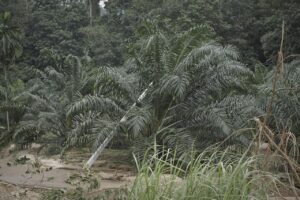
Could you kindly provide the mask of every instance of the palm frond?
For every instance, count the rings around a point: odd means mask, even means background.
[[[79,113],[87,112],[88,111],[92,110],[101,112],[108,111],[112,111],[122,113],[123,111],[116,103],[111,100],[107,98],[103,97],[94,96],[90,95],[86,95],[81,99],[71,104],[68,109],[67,114],[66,112],[67,117],[71,117]]]
[[[134,138],[141,134],[141,133],[146,132],[145,129],[149,128],[151,123],[152,118],[152,114],[149,109],[149,108],[145,107],[147,108],[134,107],[128,114],[127,121],[126,123],[128,127],[128,129]]]

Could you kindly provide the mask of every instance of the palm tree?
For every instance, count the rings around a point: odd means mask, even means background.
[[[252,76],[252,72],[246,68],[243,64],[238,61],[239,56],[233,46],[223,46],[211,41],[210,35],[212,35],[209,27],[203,26],[197,27],[173,37],[169,38],[151,24],[142,27],[141,32],[146,36],[135,45],[132,52],[133,58],[130,63],[133,71],[139,74],[143,86],[148,84],[153,80],[153,87],[146,99],[140,106],[133,110],[129,115],[127,127],[134,137],[144,136],[141,141],[145,141],[145,137],[153,139],[160,144],[170,145],[174,148],[180,148],[182,152],[187,152],[186,147],[190,150],[194,147],[204,146],[206,144],[223,140],[236,130],[244,126],[250,117],[261,111],[250,104],[254,101],[252,97],[243,95],[247,91],[247,87],[244,83],[248,76]],[[245,136],[240,136],[236,140],[244,145],[248,145],[248,140]],[[232,112],[237,112],[240,108],[246,118],[233,123],[231,123],[239,118],[239,114]],[[234,109],[231,113],[229,108]]]
[[[238,55],[233,47],[229,46],[224,47],[211,41],[212,30],[206,26],[200,26],[169,38],[151,23],[147,23],[138,30],[142,38],[137,43],[133,45],[130,52],[132,56],[125,64],[125,68],[128,68],[131,73],[138,77],[139,88],[147,88],[149,84],[151,85],[144,100],[136,104],[128,112],[121,124],[125,126],[125,131],[133,138],[137,141],[135,147],[138,149],[146,149],[154,144],[160,144],[175,148],[182,154],[188,154],[196,142],[200,145],[216,139],[219,141],[227,137],[237,128],[242,124],[240,122],[235,126],[231,125],[229,119],[233,116],[225,111],[231,102],[230,98],[235,100],[236,106],[232,101],[232,107],[239,108],[238,100],[244,98],[241,96],[235,98],[234,94],[239,94],[246,90],[243,80],[252,75],[251,71],[246,68],[242,63],[238,62]],[[249,141],[244,137],[239,135],[238,139],[242,144],[247,145]],[[213,132],[209,137],[205,139],[208,134],[211,133],[208,127],[214,127]],[[108,143],[104,143],[101,147],[105,148]],[[200,123],[202,118],[206,119]],[[90,167],[92,163],[88,162]],[[206,129],[202,128],[206,125]]]
[[[110,129],[115,119],[122,114],[128,103],[134,94],[131,89],[131,85],[125,84],[129,81],[124,77],[124,72],[118,71],[105,67],[95,68],[84,58],[80,58],[70,55],[66,57],[51,51],[46,50],[42,53],[49,59],[48,64],[50,65],[42,71],[35,69],[36,77],[30,81],[29,85],[40,85],[36,89],[27,92],[27,97],[31,102],[27,107],[27,111],[15,132],[14,136],[18,139],[27,142],[48,133],[54,134],[61,144],[65,145],[64,151],[72,147],[85,145],[102,141],[100,137],[105,137],[105,131]]]
[[[268,121],[268,125],[271,127],[278,133],[282,130],[293,131],[291,132],[297,133],[299,132],[300,122],[300,97],[299,93],[300,89],[300,59],[296,59],[289,63],[285,63],[283,70],[279,74],[275,90],[273,91],[273,81],[274,73],[279,73],[274,70],[271,71],[265,75],[263,82],[258,85],[258,100],[259,104],[262,108],[266,110],[267,104],[271,97],[273,92],[274,92],[276,97],[272,103],[271,108],[272,112],[269,120]]]
[[[131,103],[136,99],[135,87],[136,77],[126,74],[124,68],[99,67],[98,70],[94,71],[90,77],[94,89],[93,93],[84,96],[71,104],[68,111],[68,118],[72,118],[74,126],[68,138],[67,145],[69,147],[85,144],[93,144],[95,150],[103,141],[107,141],[107,138],[111,138],[112,134],[116,134],[116,130],[120,128],[118,123],[116,123],[125,113],[124,111],[128,109]],[[120,135],[119,139],[124,138]]]
[[[14,26],[11,25],[11,20],[12,18],[10,13],[6,12],[0,14],[0,37],[1,41],[0,45],[1,49],[0,60],[3,70],[4,74],[4,79],[6,91],[5,94],[5,101],[7,105],[8,103],[8,96],[9,82],[7,72],[9,66],[15,62],[15,60],[21,53],[20,34],[21,34],[18,28]],[[9,111],[6,111],[7,130],[10,131]]]

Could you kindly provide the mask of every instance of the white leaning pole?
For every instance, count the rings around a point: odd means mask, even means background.
[[[91,167],[97,159],[101,154],[106,147],[115,135],[117,131],[117,125],[116,128],[110,132],[110,133],[106,139],[103,142],[97,149],[87,162],[86,165],[87,168],[91,168]],[[149,89],[153,84],[153,82],[151,82],[148,87],[148,88],[143,91],[143,92],[139,97],[137,101],[139,103],[144,99]],[[136,103],[135,102],[125,114],[122,118],[119,123],[123,123],[123,122],[127,121],[127,115],[131,109],[133,109],[136,105]]]

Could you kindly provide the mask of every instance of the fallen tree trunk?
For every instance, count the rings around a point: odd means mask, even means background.
[[[101,154],[112,139],[116,134],[117,132],[117,127],[116,127],[103,142],[97,149],[87,162],[86,165],[87,168],[90,168]],[[145,97],[146,96],[149,89],[153,84],[153,82],[151,82],[148,87],[148,88],[143,91],[143,92],[139,97],[137,101],[137,103],[140,103]],[[122,123],[127,121],[127,115],[130,111],[131,110],[136,106],[136,104],[135,102],[125,114],[122,118],[119,123]]]

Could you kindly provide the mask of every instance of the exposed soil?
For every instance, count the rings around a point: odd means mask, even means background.
[[[110,189],[117,189],[126,188],[133,183],[135,176],[135,172],[134,167],[131,163],[127,151],[121,150],[109,150],[105,151],[101,158],[94,165],[91,172],[87,172],[83,170],[83,165],[91,154],[87,149],[77,150],[71,151],[66,154],[64,160],[59,159],[59,155],[53,156],[48,156],[38,155],[35,149],[20,151],[9,153],[8,148],[1,150],[0,157],[0,199],[10,200],[11,199],[39,199],[40,193],[50,189],[57,189],[65,191],[74,189],[78,187],[84,188],[87,192],[86,195],[91,197],[96,196],[103,191]],[[90,179],[97,180],[98,186],[90,190]]]

